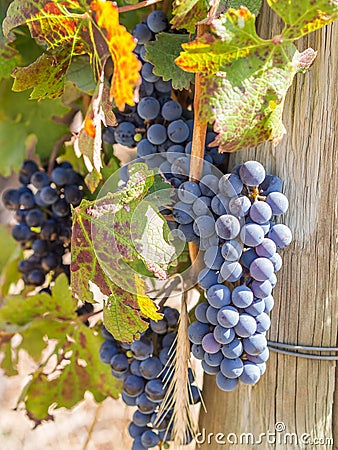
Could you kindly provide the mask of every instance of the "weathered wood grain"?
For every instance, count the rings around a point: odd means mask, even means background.
[[[290,201],[290,207],[283,221],[293,230],[294,242],[282,255],[284,264],[278,275],[278,283],[274,291],[275,307],[272,313],[272,324],[269,338],[280,342],[322,346],[337,346],[337,320],[338,310],[337,275],[338,141],[338,22],[303,39],[297,46],[301,51],[308,47],[318,50],[318,55],[309,73],[297,75],[295,82],[288,95],[285,108],[284,121],[288,134],[277,148],[273,149],[270,144],[265,144],[254,150],[241,151],[230,157],[230,165],[250,159],[256,159],[264,164],[267,170],[280,176],[284,182],[284,190]],[[256,387],[241,386],[233,393],[222,393],[215,385],[213,377],[205,377],[204,396],[209,413],[200,415],[200,428],[213,433],[238,433],[250,432],[257,434],[273,430],[276,422],[283,422],[288,433],[309,433],[312,438],[332,438],[335,430],[335,444],[309,445],[276,443],[271,445],[265,441],[260,445],[228,445],[212,443],[202,445],[202,449],[293,449],[297,448],[326,449],[338,448],[338,394],[334,395],[337,390],[336,362],[307,360],[271,352],[266,372]],[[259,21],[260,34],[264,37],[281,32],[281,22],[265,5]]]

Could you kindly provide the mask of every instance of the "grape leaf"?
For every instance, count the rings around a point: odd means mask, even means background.
[[[67,113],[70,109],[63,106],[60,100],[53,100],[47,99],[36,102],[29,101],[29,96],[26,92],[20,93],[16,93],[12,92],[11,87],[12,83],[10,79],[0,81],[0,145],[2,150],[2,154],[0,160],[0,173],[5,176],[9,176],[12,171],[18,171],[25,156],[25,142],[28,136],[34,134],[37,138],[37,143],[36,152],[43,159],[50,156],[51,149],[55,142],[68,132],[68,128],[61,122],[61,117]]]
[[[74,212],[74,223],[72,237],[72,255],[71,274],[73,291],[81,300],[93,301],[88,282],[96,284],[107,299],[104,306],[105,324],[118,340],[131,340],[134,335],[147,327],[141,316],[157,320],[161,317],[156,311],[156,306],[145,293],[146,286],[139,273],[132,270],[126,262],[140,260],[158,278],[166,278],[168,268],[174,256],[175,249],[167,241],[168,231],[166,221],[159,216],[157,209],[148,201],[143,201],[155,181],[153,173],[142,164],[135,164],[130,167],[130,179],[126,186],[115,193],[109,193],[104,197],[93,202],[84,201]]]
[[[96,83],[91,69],[89,57],[84,55],[83,56],[79,56],[73,59],[68,69],[66,76],[66,82],[72,83],[75,86],[82,92],[91,95],[93,95],[96,87]]]
[[[271,40],[263,40],[255,32],[255,17],[244,7],[237,10],[231,9],[212,22],[214,34],[207,33],[198,40],[183,45],[184,51],[175,61],[183,70],[202,73],[200,108],[201,120],[213,122],[215,131],[218,135],[212,145],[219,145],[221,152],[231,152],[246,147],[253,147],[266,140],[271,140],[276,146],[285,132],[282,122],[282,114],[285,97],[296,73],[310,65],[317,54],[311,49],[299,55],[293,44],[278,37]]]
[[[230,0],[225,2],[228,4],[228,8],[238,9],[242,6],[246,7],[253,14],[257,16],[259,12],[262,4],[262,0]]]
[[[318,0],[314,1],[310,0],[303,0],[300,2],[291,2],[287,0],[268,0],[269,6],[278,14],[282,17],[285,23],[285,27],[282,33],[283,38],[295,40],[332,22],[338,19],[338,2],[331,0]]]
[[[183,28],[190,32],[190,33],[194,33],[195,31],[196,24],[200,21],[206,18],[208,9],[209,9],[211,2],[210,0],[175,0],[173,7],[173,17],[171,21],[173,28],[181,29]]]
[[[126,28],[119,24],[118,9],[116,4],[100,0],[95,0],[91,3],[91,7],[96,13],[96,20],[99,26],[106,31],[106,40],[114,65],[114,71],[111,83],[110,97],[114,99],[117,106],[121,111],[125,108],[125,104],[134,105],[135,101],[134,95],[135,87],[141,83],[141,78],[139,72],[141,69],[141,64],[137,57],[133,52],[136,46],[135,40],[131,34],[127,32]]]
[[[153,72],[157,75],[162,77],[164,81],[172,80],[172,88],[181,90],[190,88],[190,83],[194,83],[194,75],[184,71],[177,66],[174,61],[179,55],[182,49],[182,44],[189,42],[189,38],[188,35],[164,33],[160,33],[156,35],[156,41],[149,42],[146,46],[146,54],[145,56],[146,60],[153,64],[154,68]]]
[[[116,397],[120,389],[120,383],[111,377],[110,368],[102,363],[99,358],[99,349],[102,339],[96,331],[85,326],[75,311],[77,304],[72,297],[65,274],[57,278],[51,296],[45,293],[24,298],[18,296],[8,299],[0,312],[0,324],[2,324],[2,349],[5,353],[1,366],[5,369],[8,374],[15,374],[19,351],[24,350],[35,360],[39,363],[39,367],[21,393],[19,401],[24,401],[28,416],[37,423],[53,418],[49,414],[50,406],[71,408],[82,400],[86,391],[91,391],[95,399],[98,403],[108,396]],[[13,347],[10,338],[15,332],[22,336],[22,342],[17,346]],[[49,341],[45,338],[56,340],[56,346],[44,356]],[[48,373],[44,370],[48,363]],[[8,338],[4,338],[9,329]]]
[[[62,96],[64,89],[65,77],[71,61],[71,48],[67,46],[63,46],[47,54],[46,52],[42,55],[28,67],[18,67],[13,72],[14,81],[12,90],[18,92],[33,88],[30,97],[32,99],[57,98]]]
[[[21,63],[21,57],[18,51],[14,48],[8,45],[5,41],[0,34],[0,80],[3,78],[9,78],[14,68]]]

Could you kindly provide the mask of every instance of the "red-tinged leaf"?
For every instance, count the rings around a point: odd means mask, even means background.
[[[98,173],[102,167],[101,155],[102,143],[102,123],[105,127],[116,125],[115,115],[112,111],[113,106],[111,101],[109,99],[109,89],[104,80],[102,71],[101,79],[98,83],[79,133],[75,142],[75,149],[78,156],[83,155],[89,159],[90,163]]]
[[[208,9],[209,9],[211,2],[210,0],[176,0],[173,5],[173,18],[171,21],[173,28],[181,29],[185,29],[191,33],[195,33],[196,24],[200,21],[206,18]]]
[[[141,80],[139,72],[141,68],[141,63],[133,52],[136,45],[132,35],[128,33],[125,27],[119,24],[118,7],[113,2],[100,0],[95,0],[91,3],[91,7],[96,13],[96,21],[99,27],[106,31],[106,40],[114,65],[114,72],[112,77],[110,94],[119,109],[123,110],[126,104],[131,105],[135,105],[135,88],[140,84]]]
[[[298,53],[294,45],[280,37],[264,40],[257,36],[255,26],[255,17],[244,7],[237,10],[231,9],[212,22],[214,34],[208,33],[192,43],[182,44],[185,50],[175,62],[186,71],[202,73],[201,88],[200,112],[202,120],[214,122],[214,128],[218,135],[213,144],[219,146],[221,152],[231,152],[247,147],[253,147],[268,139],[277,145],[285,132],[282,120],[282,113],[286,94],[297,72],[310,65],[317,54],[312,49],[306,50],[306,55]]]
[[[42,55],[28,67],[17,67],[12,74],[15,79],[12,87],[13,91],[18,92],[33,88],[29,98],[33,99],[56,98],[61,97],[64,91],[64,86],[66,74],[72,58],[71,49],[69,46],[64,46],[52,51],[51,53]]]
[[[86,175],[85,179],[85,183],[91,193],[94,193],[100,184],[101,180],[102,180],[102,176],[99,172],[94,169],[94,170]]]
[[[323,27],[338,19],[338,2],[334,0],[301,0],[297,2],[293,2],[288,0],[268,0],[268,3],[273,10],[282,17],[286,25],[282,33],[284,38],[294,40]]]

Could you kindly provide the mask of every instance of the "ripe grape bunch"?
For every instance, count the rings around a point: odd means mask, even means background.
[[[266,369],[266,362],[269,356],[266,333],[270,326],[270,319],[268,313],[273,309],[274,301],[271,292],[277,281],[275,273],[282,267],[282,260],[276,250],[290,244],[292,237],[290,229],[284,224],[276,224],[272,219],[285,213],[288,208],[288,200],[281,192],[283,182],[276,176],[266,174],[263,166],[257,161],[248,161],[243,164],[236,166],[232,172],[219,178],[213,174],[204,176],[198,183],[188,181],[181,184],[178,190],[179,202],[174,206],[173,213],[184,238],[189,242],[194,242],[204,251],[204,266],[198,276],[199,285],[206,291],[207,301],[198,305],[195,311],[196,321],[189,326],[189,337],[192,343],[192,354],[201,361],[205,373],[216,375],[216,383],[221,390],[228,391],[235,389],[239,381],[245,384],[256,384]]]
[[[161,444],[167,444],[171,439],[172,426],[171,422],[173,410],[169,410],[164,414],[158,414],[160,406],[167,392],[167,385],[173,373],[172,361],[175,348],[179,314],[176,309],[169,307],[164,307],[163,314],[163,319],[157,322],[151,320],[149,329],[138,339],[130,344],[117,341],[103,326],[102,334],[105,339],[100,350],[100,357],[103,362],[110,365],[113,377],[123,381],[122,399],[129,406],[136,406],[137,408],[133,415],[133,420],[129,426],[129,434],[134,439],[132,450],[142,450],[154,447]],[[190,403],[195,404],[200,400],[199,390],[193,383],[193,375],[189,368],[190,398]]]
[[[53,169],[50,178],[44,170],[40,170],[37,164],[31,160],[25,160],[22,165],[19,176],[19,180],[22,186],[17,189],[9,189],[3,193],[3,202],[6,208],[15,211],[15,217],[18,223],[12,228],[12,235],[15,240],[20,242],[23,251],[29,250],[30,255],[18,263],[18,268],[26,285],[41,286],[46,282],[46,275],[52,273],[56,275],[65,272],[69,278],[69,262],[63,260],[70,250],[71,226],[71,205],[78,206],[83,198],[82,181],[81,176],[73,170],[72,165],[68,162],[63,162]]]
[[[118,127],[107,127],[104,132],[103,137],[105,141],[111,144],[116,143],[132,148],[136,146],[138,157],[146,162],[150,168],[158,168],[168,179],[172,179],[173,186],[177,188],[178,178],[188,179],[192,141],[193,113],[191,109],[183,109],[180,103],[172,98],[172,80],[166,81],[153,73],[154,66],[146,60],[146,44],[154,40],[157,33],[168,30],[168,21],[166,15],[161,11],[157,10],[152,12],[142,23],[136,25],[133,31],[133,35],[137,42],[135,52],[142,64],[141,74],[142,78],[139,94],[140,100],[136,107],[128,107],[122,112],[114,111],[118,122]],[[218,148],[208,146],[217,135],[209,130],[206,139],[204,159],[214,165],[220,165],[224,160],[225,156],[218,153]],[[123,170],[121,170],[121,178],[123,178]]]

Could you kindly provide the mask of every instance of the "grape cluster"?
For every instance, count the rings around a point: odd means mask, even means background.
[[[63,162],[53,169],[49,178],[47,173],[39,168],[33,160],[25,160],[22,165],[19,176],[19,180],[22,186],[17,189],[10,189],[4,192],[2,199],[5,207],[16,212],[15,217],[18,223],[12,228],[12,237],[19,242],[24,250],[29,250],[30,255],[18,263],[18,268],[26,285],[40,286],[44,284],[46,275],[52,272],[56,274],[64,272],[69,276],[69,264],[64,263],[64,255],[70,251],[71,225],[71,205],[78,206],[83,196],[81,176],[73,170],[72,165],[67,162]]]
[[[204,252],[204,267],[198,275],[198,283],[206,292],[207,301],[198,305],[195,311],[196,321],[189,326],[189,337],[192,343],[192,353],[196,358],[201,359],[204,371],[209,374],[217,374],[216,381],[219,388],[225,391],[233,390],[238,385],[238,380],[246,384],[255,384],[264,372],[269,354],[265,335],[270,326],[269,313],[275,303],[271,294],[277,280],[275,273],[282,267],[282,260],[276,248],[283,248],[290,244],[292,237],[290,229],[285,225],[275,223],[272,219],[285,213],[288,208],[288,199],[281,193],[282,183],[278,177],[265,173],[264,167],[256,161],[248,161],[243,164],[236,166],[232,172],[219,178],[212,174],[204,176],[198,183],[188,181],[180,184],[177,194],[178,200],[173,209],[174,218],[178,224],[177,235],[188,242],[195,242]]]
[[[191,149],[192,145],[193,115],[191,110],[182,108],[179,102],[171,98],[172,90],[172,81],[164,81],[161,77],[154,74],[152,64],[146,61],[146,51],[145,44],[155,39],[156,33],[168,30],[168,21],[166,15],[161,11],[153,11],[143,23],[136,25],[133,31],[133,36],[138,42],[135,51],[142,64],[141,76],[142,82],[139,93],[140,99],[136,107],[127,107],[123,112],[115,111],[118,127],[107,127],[104,133],[104,140],[109,143],[118,143],[128,147],[137,147],[137,155],[147,163],[150,168],[158,168],[175,185],[177,178],[183,176],[187,179],[189,170]],[[204,159],[214,165],[220,165],[224,160],[224,154],[218,154],[218,147],[209,147],[217,135],[211,131],[207,134]]]
[[[169,307],[164,307],[162,320],[156,322],[151,320],[149,329],[141,335],[140,339],[136,340],[130,344],[118,341],[103,327],[102,334],[105,339],[100,350],[100,357],[103,362],[111,366],[112,375],[119,380],[123,381],[122,399],[129,406],[138,406],[133,416],[133,420],[129,426],[129,434],[134,439],[132,450],[142,450],[154,447],[170,440],[172,409],[158,420],[158,411],[167,391],[167,383],[172,375],[172,367],[171,363],[175,350],[179,314],[176,309]],[[190,402],[194,404],[200,400],[199,391],[197,387],[193,385],[193,378],[191,370],[189,374],[190,390]]]

